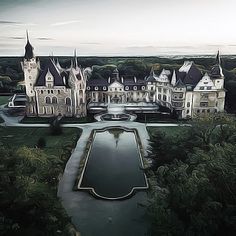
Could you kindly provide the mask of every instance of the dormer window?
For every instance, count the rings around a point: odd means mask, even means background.
[[[127,86],[125,86],[125,90],[129,90],[129,87]]]
[[[87,90],[90,90],[90,86],[87,86]]]
[[[95,88],[96,92],[98,89],[97,85]]]
[[[106,87],[104,85],[103,88],[104,92],[106,89]]]
[[[142,90],[145,90],[145,86],[142,86]]]
[[[136,90],[137,90],[137,86],[134,86],[133,89]]]

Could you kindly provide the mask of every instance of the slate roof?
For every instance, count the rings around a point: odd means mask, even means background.
[[[64,83],[63,78],[64,77],[66,77],[66,83],[68,83],[68,74],[65,72],[64,71],[60,74],[56,67],[54,63],[51,59],[48,59],[48,60],[45,67],[42,71],[37,80],[35,86],[45,86],[46,84],[46,80],[45,78],[48,71],[51,73],[54,79],[54,86],[66,86],[68,85]]]
[[[28,39],[27,42],[27,43],[25,47],[25,53],[24,58],[27,60],[29,60],[33,58],[34,57],[33,53],[33,49],[34,49],[32,45],[30,43]]]
[[[177,81],[180,80],[185,84],[188,85],[194,85],[194,86],[201,80],[202,76],[202,74],[200,70],[196,67],[194,63],[193,62],[190,68],[187,73],[185,72],[181,72],[177,70],[176,71],[176,77]]]
[[[220,65],[216,64],[218,65],[214,65],[211,70],[210,74],[212,78],[216,78],[221,76],[221,72]]]

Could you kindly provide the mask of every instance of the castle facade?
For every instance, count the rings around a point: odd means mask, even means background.
[[[133,107],[132,112],[150,112],[155,105],[167,107],[171,112],[175,112],[179,118],[186,118],[206,113],[210,113],[223,112],[225,101],[224,76],[222,70],[219,53],[217,55],[216,62],[209,73],[204,74],[190,61],[186,61],[182,67],[177,70],[163,70],[158,76],[152,68],[149,76],[139,80],[135,77],[125,77],[119,75],[119,71],[115,69],[111,77],[100,79],[89,79],[88,73],[89,69],[84,69],[79,66],[76,55],[74,57],[69,68],[65,69],[61,67],[59,62],[49,58],[43,70],[40,65],[40,61],[35,56],[33,52],[33,48],[27,36],[27,43],[25,47],[25,55],[22,64],[26,89],[27,101],[27,116],[58,116],[56,115],[82,117],[87,116],[87,111],[92,110],[96,112],[107,111],[110,105],[123,104],[125,108],[128,104]]]

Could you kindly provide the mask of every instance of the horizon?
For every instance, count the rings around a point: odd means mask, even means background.
[[[53,0],[49,2],[45,0],[34,1],[26,0],[0,0],[0,28],[2,33],[0,37],[0,56],[22,56],[24,53],[24,48],[26,41],[26,30],[29,30],[29,37],[36,56],[47,56],[52,54],[63,56],[68,56],[73,54],[74,48],[76,48],[79,56],[96,56],[100,57],[133,56],[141,57],[146,56],[214,55],[219,49],[222,55],[236,55],[236,34],[232,34],[231,22],[235,22],[234,5],[236,8],[236,3],[232,0],[202,0],[196,1],[182,0],[180,3],[173,0],[166,0],[165,2],[158,0],[151,0],[144,2],[141,0],[118,1],[112,0],[102,0],[98,2],[94,0],[69,0],[66,2],[63,0]]]

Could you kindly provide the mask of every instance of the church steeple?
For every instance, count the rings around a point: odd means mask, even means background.
[[[34,48],[33,47],[30,43],[29,40],[28,30],[27,29],[26,34],[27,42],[25,48],[25,53],[24,58],[27,60],[29,60],[33,58],[34,56],[33,52]]]

